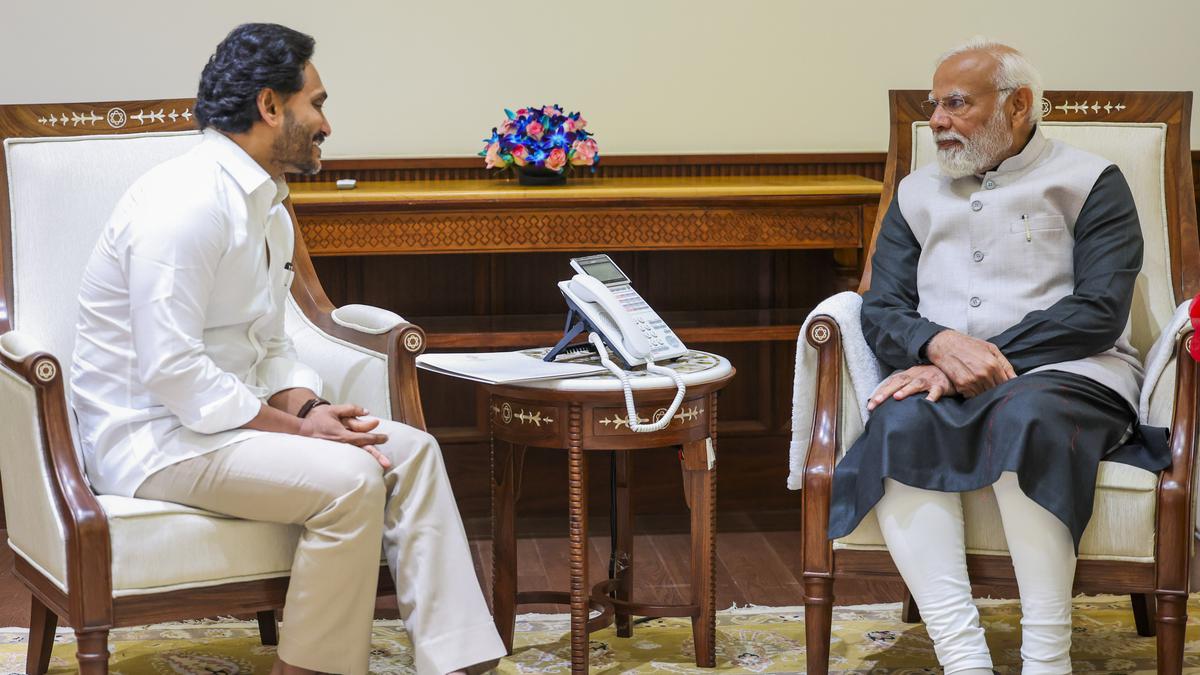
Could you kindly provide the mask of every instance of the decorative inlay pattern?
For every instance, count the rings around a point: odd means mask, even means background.
[[[691,406],[677,412],[672,421],[667,427],[680,423],[687,423],[699,419],[704,412],[703,407]],[[630,416],[612,415],[599,420],[598,423],[612,429],[630,428]],[[658,422],[666,412],[666,408],[659,408],[653,416],[653,421]],[[639,415],[635,422],[640,424],[649,422],[650,420],[643,418]]]
[[[523,407],[515,414],[510,403],[505,401],[501,406],[490,405],[493,417],[497,417],[506,425],[512,424],[515,419],[523,426],[527,424],[540,428],[544,424],[551,425],[555,420],[547,411],[537,410],[526,411]]]
[[[720,361],[715,355],[690,349],[687,354],[678,358],[657,364],[671,369],[681,374],[695,373],[710,369],[718,365]],[[593,354],[572,357],[572,363],[595,365],[600,365],[600,361],[597,355]],[[522,353],[537,359],[541,359],[550,351],[550,347],[540,347],[521,350]],[[613,375],[606,373],[587,376],[573,379],[581,380],[616,379]],[[645,369],[625,372],[631,378],[656,376]]]
[[[628,416],[623,416],[615,415],[599,420],[599,423],[606,426],[612,425],[612,429],[619,429],[623,427],[630,429],[631,421],[642,424],[650,421],[637,415],[637,419],[635,420]]]
[[[137,121],[139,126],[165,123],[168,119],[172,122],[182,119],[189,122],[193,116],[189,108],[185,108],[180,113],[177,108],[172,108],[169,113],[165,113],[165,108],[160,108],[156,111],[139,109],[137,114],[130,114],[121,107],[113,107],[103,116],[97,115],[95,111],[91,110],[86,113],[71,111],[69,113],[65,111],[42,116],[37,118],[38,123],[52,127],[66,126],[69,122],[73,128],[83,124],[94,127],[98,122],[104,121],[113,129],[123,128],[131,120]]]
[[[1119,112],[1127,108],[1121,101],[1114,104],[1110,101],[1106,101],[1104,105],[1101,105],[1098,100],[1094,102],[1085,101],[1072,103],[1065,100],[1061,104],[1053,107],[1065,114],[1072,112],[1083,115],[1094,114],[1098,114],[1101,109],[1107,114],[1114,110]],[[1045,113],[1046,104],[1045,99],[1042,106]]]
[[[424,341],[420,333],[416,331],[410,331],[404,336],[403,341],[404,346],[407,351],[414,353],[420,352],[424,346]]]
[[[813,341],[819,344],[823,344],[829,340],[830,336],[830,330],[826,325],[818,324],[813,327],[811,333]]]
[[[36,363],[34,371],[35,375],[39,381],[47,383],[53,380],[57,374],[57,368],[53,362],[48,359],[43,359]]]
[[[801,248],[858,247],[861,236],[859,207],[811,207],[802,209],[707,210],[698,208],[633,211],[602,209],[583,211],[445,213],[372,213],[352,215],[305,214],[300,208],[301,227],[311,255],[437,251],[576,250],[612,248],[740,248],[773,247]]]

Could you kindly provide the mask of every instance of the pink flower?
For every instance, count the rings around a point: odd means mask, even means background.
[[[512,120],[506,120],[498,127],[498,133],[502,136],[508,135],[516,131],[517,127],[516,123]]]
[[[575,131],[583,130],[587,125],[587,121],[580,116],[574,120],[573,126]]]
[[[567,159],[566,152],[561,148],[554,148],[544,162],[545,168],[555,171],[559,171],[566,165]]]
[[[593,139],[575,141],[572,147],[573,153],[570,160],[572,165],[583,166],[590,166],[594,164],[596,155],[598,151],[596,143]]]
[[[486,150],[485,162],[486,168],[492,168],[503,169],[508,165],[507,161],[500,155],[500,150],[499,143],[490,143]]]
[[[518,166],[525,166],[529,151],[524,145],[518,145],[512,149],[511,154],[514,164]]]
[[[551,116],[562,115],[563,113],[562,109],[555,106],[544,106],[542,110],[543,114]]]
[[[531,138],[535,140],[540,140],[544,132],[544,127],[540,122],[534,121],[526,126],[526,134]]]

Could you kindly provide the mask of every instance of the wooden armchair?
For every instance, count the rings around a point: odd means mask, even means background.
[[[15,553],[15,572],[33,595],[27,673],[43,673],[47,669],[55,628],[60,619],[76,631],[80,672],[107,673],[109,628],[230,613],[258,613],[263,643],[275,643],[274,610],[283,604],[299,527],[239,520],[172,503],[94,494],[83,469],[66,383],[74,344],[78,288],[84,265],[115,203],[132,181],[154,165],[184,152],[201,139],[192,121],[190,99],[104,103],[0,106],[0,134],[4,139],[0,176],[0,396],[0,465],[10,547]],[[302,360],[322,374],[327,398],[357,402],[378,413],[423,429],[414,358],[425,348],[424,332],[391,312],[359,305],[333,309],[319,282],[297,226],[294,262],[296,273],[285,322]],[[380,594],[394,591],[385,563],[380,573]]]
[[[1150,423],[1170,428],[1173,465],[1159,476],[1122,464],[1101,461],[1093,517],[1082,539],[1076,577],[1076,592],[1131,594],[1139,635],[1157,635],[1158,673],[1181,673],[1190,563],[1192,556],[1197,427],[1198,367],[1188,354],[1191,327],[1174,334],[1165,332],[1176,307],[1200,291],[1200,256],[1189,152],[1190,93],[1049,91],[1042,101],[1044,134],[1106,157],[1120,166],[1133,191],[1145,239],[1145,257],[1131,313],[1132,341],[1144,358],[1156,340],[1166,341],[1172,356],[1164,374],[1150,395]],[[804,465],[802,554],[809,673],[827,673],[834,578],[899,578],[872,513],[847,537],[831,543],[826,536],[835,462],[861,432],[851,382],[847,379],[838,324],[828,316],[815,316],[804,337],[818,364],[811,436]],[[974,583],[1016,587],[993,491],[987,488],[963,495],[969,573]],[[918,107],[926,91],[891,91],[891,135],[880,213],[885,213],[903,176],[934,159],[935,150],[927,118]],[[909,597],[904,612],[906,621],[919,620]],[[869,266],[859,292],[870,287]]]

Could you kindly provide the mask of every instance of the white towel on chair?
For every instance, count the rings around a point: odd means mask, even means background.
[[[1145,369],[1145,377],[1140,395],[1138,417],[1141,424],[1151,424],[1149,417],[1151,396],[1168,363],[1175,353],[1180,333],[1190,326],[1189,310],[1192,300],[1187,300],[1178,306],[1169,324],[1156,341],[1144,359]],[[1162,420],[1156,420],[1162,426]]]
[[[862,332],[860,314],[862,299],[858,293],[843,292],[824,300],[808,315],[801,329],[797,344],[792,417],[792,438],[789,451],[789,467],[788,488],[794,490],[803,488],[803,476],[814,420],[818,351],[809,344],[806,338],[809,324],[815,315],[828,315],[838,324],[841,335],[843,354],[859,407],[858,411],[864,423],[868,416],[866,405],[869,398],[882,379],[881,373],[887,370],[877,359],[867,344]]]

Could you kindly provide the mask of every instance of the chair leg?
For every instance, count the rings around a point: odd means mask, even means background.
[[[1131,594],[1131,599],[1137,634],[1143,637],[1154,637],[1156,633],[1156,627],[1154,619],[1156,612],[1154,594],[1144,593],[1142,594]]]
[[[76,630],[77,652],[77,658],[80,675],[108,675],[109,655],[107,640],[109,631],[105,629],[83,631]]]
[[[260,632],[260,640],[262,645],[267,646],[277,646],[279,641],[278,634],[278,626],[274,609],[257,612],[257,620]]]
[[[919,608],[910,591],[906,587],[901,611],[901,621],[908,624],[915,624],[921,622],[921,618]]]
[[[1187,594],[1175,592],[1158,592],[1157,597],[1157,672],[1161,675],[1180,675],[1182,672],[1185,632],[1187,617]]]
[[[49,609],[34,595],[31,599],[31,614],[26,669],[27,675],[43,675],[48,670],[58,618],[56,614]]]
[[[828,675],[833,601],[833,579],[823,577],[809,577],[804,579],[806,646],[806,660],[807,672],[811,675]]]

